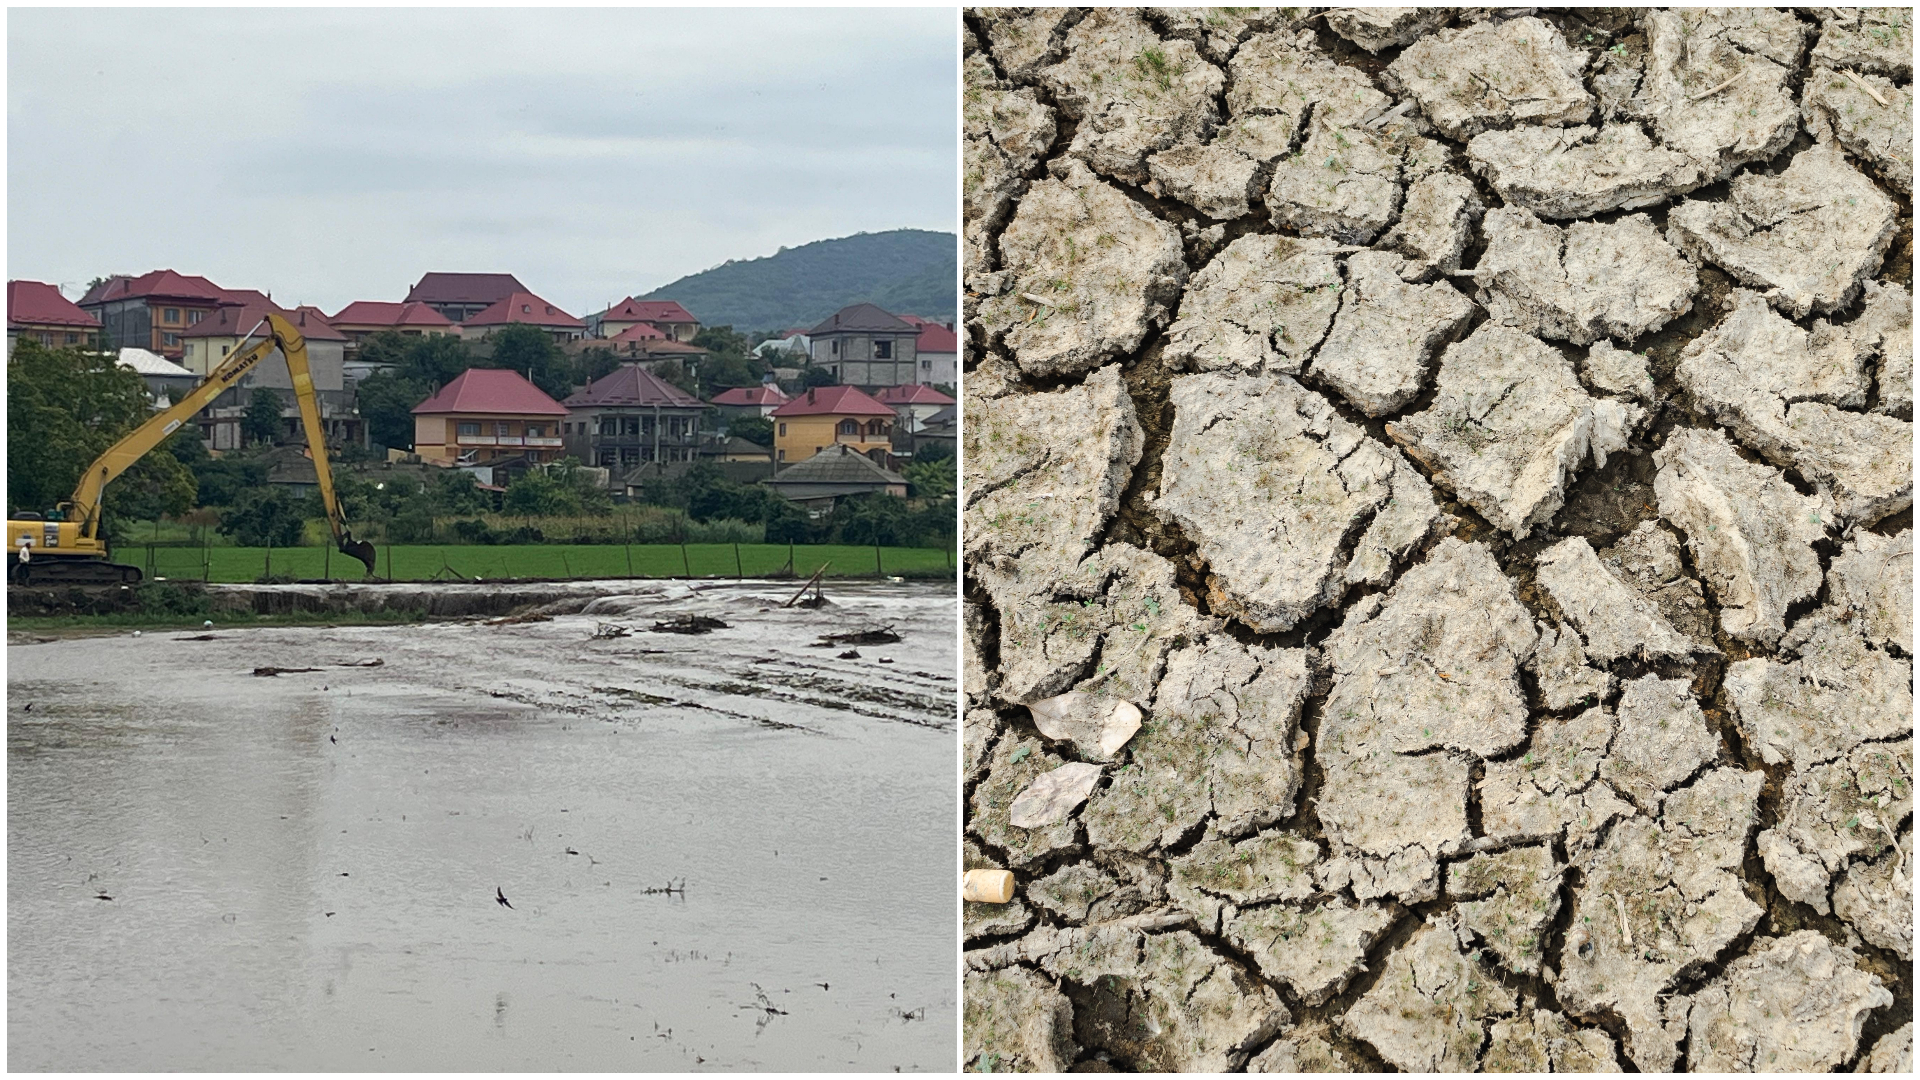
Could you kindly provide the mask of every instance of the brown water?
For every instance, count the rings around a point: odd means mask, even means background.
[[[595,602],[602,613],[524,624],[223,631],[210,642],[162,632],[9,647],[9,1065],[16,1070],[952,1069],[956,1056],[954,605],[950,586],[838,586],[835,606],[818,612],[766,610],[782,588],[744,583],[688,596],[683,587]],[[648,627],[661,612],[717,614],[734,628],[699,637],[647,633],[590,641],[599,620]],[[892,623],[906,639],[845,661],[807,642],[866,622]],[[249,673],[263,665],[324,669],[263,679]],[[685,894],[645,894],[672,879]],[[379,657],[380,668],[332,666]]]

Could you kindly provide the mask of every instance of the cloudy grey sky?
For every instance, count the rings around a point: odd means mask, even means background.
[[[719,263],[831,237],[903,227],[956,231],[956,20],[952,9],[13,9],[8,16],[8,277],[53,281],[75,299],[92,276],[170,268],[332,311],[355,299],[399,300],[424,271],[507,271],[575,316]]]

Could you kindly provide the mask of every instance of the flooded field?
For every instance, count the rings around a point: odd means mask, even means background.
[[[527,623],[149,633],[9,646],[9,1065],[24,1070],[681,1070],[949,1070],[954,1066],[954,611],[951,585],[829,585],[833,605],[816,611],[778,609],[795,585],[745,582],[700,589],[660,584],[593,600],[584,613]],[[897,645],[811,648],[820,635],[886,625],[903,635]],[[696,636],[648,632],[656,620],[681,613],[718,617],[731,627]],[[595,639],[600,623],[632,627],[630,636]]]

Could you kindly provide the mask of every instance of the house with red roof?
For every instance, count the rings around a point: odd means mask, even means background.
[[[690,344],[700,329],[700,322],[675,300],[646,300],[630,297],[602,311],[586,316],[589,336],[602,339],[616,338],[624,331],[637,325],[651,326],[669,340]]]
[[[585,323],[530,292],[516,291],[481,311],[461,321],[460,334],[464,340],[481,340],[515,323],[533,326],[547,332],[558,342],[569,342],[580,338],[585,332]]]
[[[891,433],[897,416],[891,408],[852,385],[811,388],[774,409],[770,415],[775,425],[775,459],[777,468],[808,459],[831,446],[846,446],[884,465],[891,450]]]
[[[427,462],[443,465],[485,465],[521,457],[534,464],[556,461],[562,454],[563,441],[561,427],[570,412],[517,372],[509,369],[468,369],[411,410],[415,421],[414,452]]]
[[[457,273],[429,272],[411,288],[404,301],[425,303],[450,322],[461,323],[515,293],[529,292],[511,273]]]
[[[116,275],[92,287],[77,305],[100,322],[107,337],[117,346],[141,347],[178,361],[185,351],[181,335],[229,299],[229,293],[203,277],[183,274],[167,268],[138,276]]]
[[[768,382],[758,386],[729,388],[718,395],[711,401],[723,418],[730,419],[741,417],[767,417],[790,399],[775,383]]]
[[[701,419],[707,405],[698,398],[657,377],[640,364],[625,364],[573,393],[562,402],[570,415],[561,425],[566,451],[586,464],[614,469],[615,476],[646,462],[685,462],[695,460],[701,441]]]
[[[952,322],[945,323],[904,314],[901,319],[921,329],[914,346],[918,364],[918,383],[958,388],[958,361],[957,338]]]
[[[901,429],[908,434],[917,433],[927,418],[956,404],[955,399],[926,385],[914,384],[881,389],[874,394],[875,399],[893,409],[900,420]]]
[[[919,382],[915,349],[921,329],[868,302],[847,306],[808,331],[813,365],[827,369],[839,383],[869,389]]]
[[[358,301],[349,304],[328,319],[329,323],[348,338],[350,347],[356,347],[361,340],[372,334],[389,330],[407,336],[442,335],[458,336],[458,327],[433,307],[421,301],[392,302]]]
[[[353,397],[344,382],[344,353],[347,337],[330,326],[324,314],[310,305],[285,309],[263,299],[257,302],[219,305],[181,333],[181,365],[203,379],[250,340],[269,312],[282,316],[299,329],[305,341],[310,374],[329,442],[338,445],[363,443],[365,431]],[[227,450],[241,446],[241,422],[255,389],[270,389],[280,398],[284,430],[289,437],[299,431],[299,415],[290,372],[283,354],[277,348],[196,418],[211,449]]]
[[[8,349],[10,355],[17,340],[23,336],[49,347],[77,346],[90,348],[97,345],[101,324],[97,319],[66,299],[56,286],[43,282],[16,280],[7,283]]]
[[[642,323],[627,328],[611,339],[580,338],[569,346],[569,350],[577,353],[592,349],[605,349],[622,359],[642,362],[672,360],[678,361],[684,366],[694,364],[708,355],[708,350],[692,344],[676,340],[650,324]]]

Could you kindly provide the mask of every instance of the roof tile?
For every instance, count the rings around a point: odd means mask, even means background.
[[[844,415],[893,416],[893,410],[855,387],[842,385],[812,388],[777,408],[771,415],[775,417],[790,417],[812,415]]]
[[[412,409],[413,414],[448,414],[452,413],[561,416],[569,415],[567,410],[517,372],[509,369],[475,369],[464,371],[435,394]]]
[[[43,282],[16,280],[7,283],[7,307],[9,326],[29,325],[46,326],[69,326],[86,329],[98,329],[101,325],[98,320],[64,297],[56,286]]]

